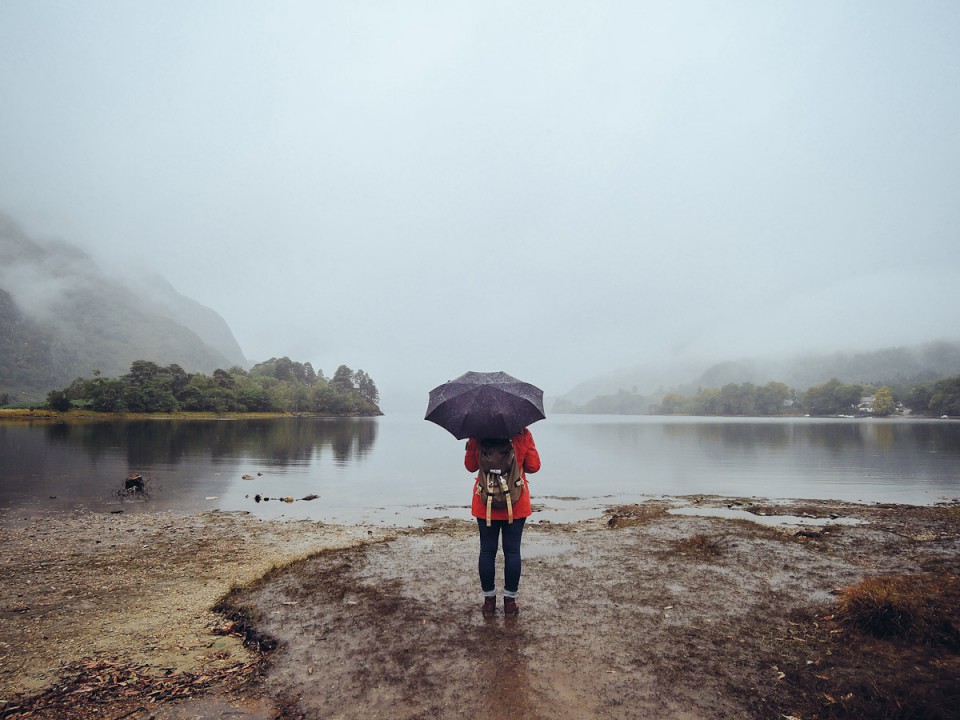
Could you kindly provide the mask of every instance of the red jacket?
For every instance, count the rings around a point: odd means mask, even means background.
[[[541,468],[541,461],[532,435],[528,429],[524,429],[511,439],[518,467],[525,480],[523,492],[513,507],[514,518],[526,518],[532,513],[528,481],[526,481],[526,473],[535,473]],[[471,437],[466,444],[464,464],[468,472],[479,472],[479,440]],[[473,487],[472,516],[486,519],[486,508],[476,491],[480,477],[478,473]],[[491,520],[509,520],[507,509],[492,509]]]

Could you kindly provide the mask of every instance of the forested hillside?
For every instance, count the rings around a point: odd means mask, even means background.
[[[812,354],[776,360],[747,360],[721,363],[713,366],[681,390],[691,391],[699,387],[720,387],[728,383],[750,382],[760,384],[776,380],[797,388],[804,388],[836,378],[848,383],[865,383],[877,385],[922,382],[940,379],[960,373],[960,342],[936,341],[915,346],[887,348],[861,352],[840,352],[818,355]]]
[[[626,371],[584,384],[576,392],[557,400],[551,410],[560,413],[627,414],[767,415],[808,412],[816,414],[857,412],[861,396],[870,395],[882,388],[888,389],[893,400],[918,413],[954,415],[960,413],[955,385],[960,374],[960,343],[937,341],[913,347],[888,348],[869,352],[813,355],[775,360],[742,360],[719,363],[685,381],[649,387],[656,376],[647,369],[632,374]],[[570,398],[581,397],[590,386],[608,389],[578,403]]]
[[[120,278],[107,275],[82,250],[61,241],[41,243],[27,236],[10,218],[0,213],[0,396],[6,395],[12,403],[41,400],[47,392],[96,371],[108,377],[125,373],[134,360],[147,360],[163,365],[176,364],[191,372],[212,372],[218,368],[246,365],[246,360],[225,322],[215,312],[178,294],[167,282],[157,278]]]

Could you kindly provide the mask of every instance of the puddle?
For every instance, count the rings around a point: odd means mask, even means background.
[[[583,521],[599,519],[603,516],[606,508],[536,508],[527,523],[532,524],[541,523],[564,524],[578,523]]]
[[[767,526],[812,526],[835,525],[857,525],[864,524],[868,521],[852,518],[819,518],[784,515],[759,515],[740,509],[727,508],[691,507],[671,508],[667,513],[675,515],[706,517],[715,517],[727,519],[745,520]]]
[[[572,552],[576,551],[576,546],[570,542],[566,542],[532,534],[525,533],[522,545],[522,554],[525,559],[555,557]]]

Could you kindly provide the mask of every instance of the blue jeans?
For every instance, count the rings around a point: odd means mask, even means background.
[[[487,527],[486,518],[477,518],[480,538],[480,550],[478,566],[482,590],[486,596],[495,592],[495,562],[501,533],[504,558],[504,590],[506,596],[515,596],[518,590],[521,573],[521,558],[520,547],[525,518],[515,519],[512,524],[505,520],[493,520],[491,526]]]

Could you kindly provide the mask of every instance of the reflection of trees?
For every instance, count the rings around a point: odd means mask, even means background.
[[[905,438],[914,443],[918,448],[922,448],[927,452],[947,455],[960,456],[960,443],[958,443],[958,433],[956,425],[951,422],[909,422],[892,424]]]
[[[110,449],[121,446],[121,439],[122,435],[119,431],[119,423],[84,422],[76,424],[72,423],[64,423],[48,426],[44,428],[45,437],[50,444],[60,443],[82,445],[92,459],[97,460],[107,455]]]
[[[376,422],[364,421],[359,421],[356,423],[357,429],[357,451],[358,457],[365,457],[371,452],[376,441],[378,429],[378,425]]]
[[[729,422],[707,423],[666,423],[663,427],[664,435],[679,440],[694,437],[700,442],[733,447],[784,447],[791,444],[804,443],[826,449],[834,453],[873,447],[885,450],[897,448],[916,448],[929,453],[960,455],[960,448],[957,443],[957,428],[944,422],[907,421],[903,422],[873,422],[860,420],[847,422],[806,422],[800,421],[784,423],[751,423]]]
[[[50,441],[62,440],[68,437],[69,433],[69,425],[66,423],[57,423],[44,427],[45,436]]]
[[[93,460],[119,450],[126,453],[130,466],[144,466],[160,463],[175,464],[190,456],[209,455],[214,461],[244,455],[274,466],[308,464],[313,456],[330,447],[337,462],[346,463],[363,457],[371,451],[377,436],[377,422],[368,418],[323,419],[319,418],[271,418],[243,420],[168,420],[124,421],[50,425],[45,431],[49,442],[79,445]]]
[[[377,426],[376,422],[365,421],[361,419],[352,421],[335,421],[336,431],[331,444],[335,461],[339,464],[345,464],[356,458],[363,458],[371,451],[376,440],[377,432]]]
[[[897,433],[896,428],[893,424],[887,423],[869,424],[868,431],[875,445],[882,450],[886,451],[891,450],[895,447],[897,439]]]
[[[803,432],[796,436],[806,438],[812,443],[835,451],[869,447],[875,447],[885,450],[908,447],[912,451],[952,455],[960,455],[960,448],[957,444],[957,429],[946,424],[920,421],[890,422],[853,421],[836,423],[817,423],[809,425],[797,425],[798,429],[802,428]]]
[[[779,423],[712,422],[708,423],[667,423],[664,428],[665,435],[678,439],[694,435],[699,442],[735,446],[743,448],[764,447],[785,447],[791,442],[791,426]]]
[[[856,422],[831,423],[822,423],[802,424],[797,426],[796,438],[835,452],[861,448],[866,444],[864,436],[862,423]]]
[[[700,443],[750,450],[756,448],[784,448],[793,443],[807,443],[825,448],[833,452],[863,446],[864,440],[859,423],[832,423],[822,424],[792,423],[758,423],[720,422],[716,423],[680,423],[667,425],[664,432],[675,437],[695,435]]]

